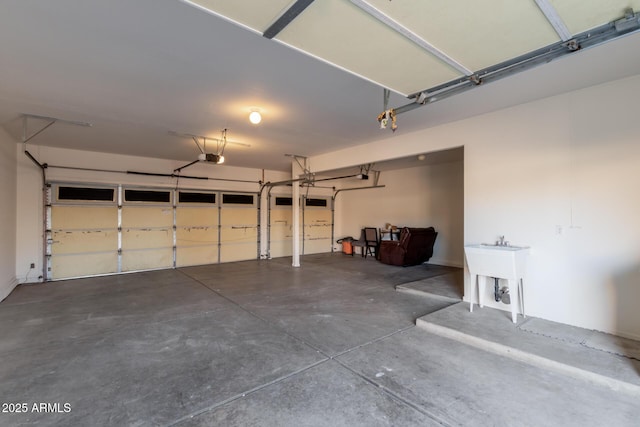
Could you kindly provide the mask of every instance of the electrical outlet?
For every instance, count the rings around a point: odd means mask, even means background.
[[[35,263],[31,263],[30,266],[31,269],[34,269],[35,267]]]

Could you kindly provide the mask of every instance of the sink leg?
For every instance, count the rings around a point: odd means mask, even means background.
[[[519,288],[519,297],[521,313],[524,319],[525,317],[526,319],[524,303],[523,284],[523,280],[522,278],[518,280]]]
[[[487,277],[485,276],[481,276],[478,281],[479,294],[478,297],[478,304],[482,309],[483,305],[483,299],[485,291]]]
[[[475,302],[476,295],[477,277],[479,276],[470,273],[470,312],[473,312],[474,300]]]
[[[508,280],[508,284],[511,296],[511,305],[512,319],[513,323],[517,323],[517,317],[520,297],[519,293],[519,285],[518,281]]]

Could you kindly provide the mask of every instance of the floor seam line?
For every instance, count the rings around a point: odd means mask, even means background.
[[[352,368],[342,361],[335,359],[335,361],[343,367],[368,383],[376,387],[386,394],[433,420],[444,426],[451,427],[453,426],[437,415],[432,413],[421,406],[399,395],[388,388],[363,374]]]
[[[266,319],[246,308],[239,303],[217,291],[209,287],[201,281],[178,269],[178,271],[213,293],[228,301],[249,314],[269,325],[288,336],[299,341],[308,346],[330,360],[374,343],[410,329],[416,327],[416,324],[411,324],[403,328],[396,330],[367,342],[347,349],[335,355],[331,355],[303,339],[283,329],[278,325]]]
[[[590,336],[584,339],[579,342],[568,340],[560,337],[554,336],[540,332],[538,332],[528,329],[520,327],[527,324],[525,322],[530,319],[526,319],[523,323],[517,326],[518,329],[524,332],[551,339],[565,343],[575,345],[581,346],[588,349],[596,351],[602,352],[621,357],[640,361],[640,358],[613,351],[603,349],[592,346],[587,344],[587,340],[591,337]]]
[[[305,340],[283,329],[278,325],[273,323],[248,309],[232,299],[209,287],[199,280],[189,275],[185,272],[179,270],[181,273],[190,278],[213,293],[228,301],[254,317],[271,326],[282,333],[308,346],[330,360],[332,360],[343,355],[374,343],[410,329],[416,327],[416,324],[411,324],[403,328],[396,330],[367,342],[347,349],[337,354],[333,355],[327,353],[314,345],[309,343]]]
[[[356,350],[360,349],[364,347],[375,343],[382,340],[390,337],[396,334],[404,332],[408,330],[417,327],[413,324],[385,335],[374,339],[370,341],[356,346],[348,349],[331,357],[331,360],[344,355]]]
[[[213,289],[212,289],[199,280],[180,270],[179,271],[183,274],[210,291],[236,306],[247,313],[291,338],[292,338],[306,345],[330,360],[331,356],[319,348],[303,339],[283,329],[276,324],[262,317],[241,305],[241,304]]]
[[[346,350],[338,354],[331,356],[300,338],[284,330],[278,326],[256,314],[251,311],[232,299],[209,287],[199,280],[191,276],[182,270],[178,270],[183,274],[217,295],[233,304],[242,310],[289,336],[299,341],[315,350],[327,358],[307,368],[295,373],[293,373],[283,379],[290,377],[320,364],[325,363],[330,360],[336,362],[368,383],[375,386],[380,389],[386,394],[433,420],[444,426],[451,426],[436,415],[431,413],[418,405],[397,395],[392,391],[354,370],[349,367],[337,359],[339,357],[351,352],[411,329],[417,326],[412,324],[390,333]],[[269,385],[265,385],[255,390],[251,390],[222,402],[195,415],[184,417],[174,423],[166,427],[173,427],[178,423],[228,403],[239,399]]]
[[[329,361],[329,358],[325,358],[321,360],[284,376],[260,385],[248,390],[249,391],[242,392],[216,403],[205,408],[200,409],[182,417],[164,426],[168,427],[173,427],[183,422],[218,408],[227,404],[246,397],[266,388],[279,383],[316,367]]]

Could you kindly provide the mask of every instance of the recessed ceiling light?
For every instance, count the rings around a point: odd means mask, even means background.
[[[249,116],[249,119],[252,124],[258,124],[261,122],[262,118],[260,112],[256,109],[252,109],[252,110]]]

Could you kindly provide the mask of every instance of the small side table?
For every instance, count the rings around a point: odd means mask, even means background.
[[[399,240],[399,238],[401,231],[400,229],[392,230],[379,229],[380,235],[380,239],[383,240],[385,235],[389,235],[389,240]]]

